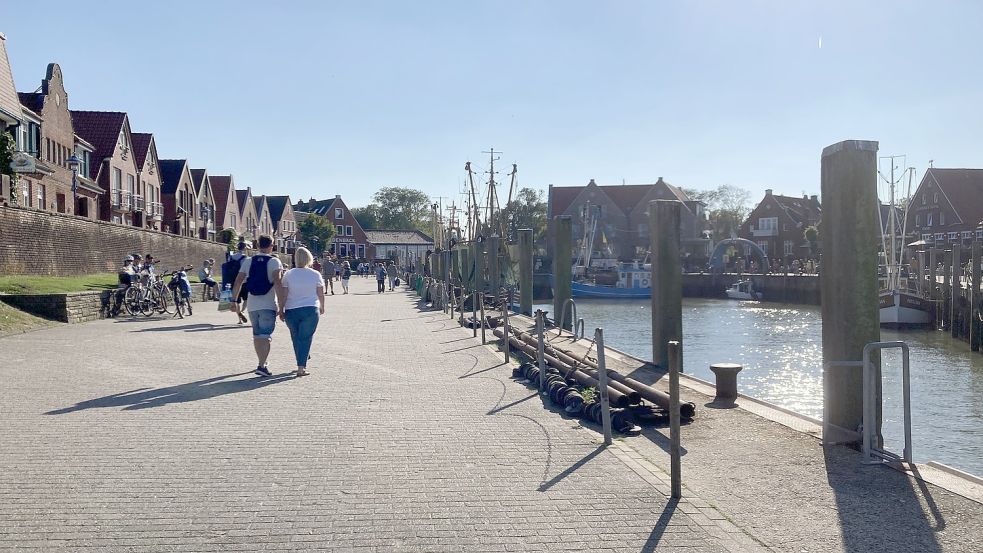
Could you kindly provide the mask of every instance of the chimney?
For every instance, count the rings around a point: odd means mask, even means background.
[[[773,190],[771,189],[766,189],[765,191],[765,195],[767,196],[771,196],[773,194]]]
[[[340,195],[336,195],[335,198],[336,199],[341,199],[341,196]]]
[[[594,179],[593,178],[589,180],[588,186],[593,185],[597,186],[596,185],[596,183]]]
[[[818,196],[816,195],[811,195],[810,198],[812,201],[818,204]]]

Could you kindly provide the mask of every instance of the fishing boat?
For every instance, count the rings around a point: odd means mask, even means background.
[[[906,222],[909,211],[905,208],[899,230],[898,211],[895,207],[895,188],[907,175],[908,183],[908,197],[910,197],[911,184],[914,174],[914,168],[910,167],[905,169],[898,180],[895,180],[895,159],[904,156],[891,156],[884,158],[890,160],[891,167],[889,177],[878,171],[878,176],[889,185],[889,200],[887,211],[887,225],[883,221],[883,210],[879,208],[879,215],[881,219],[882,237],[883,264],[880,271],[883,276],[880,280],[879,301],[879,316],[881,326],[900,327],[928,325],[933,320],[933,302],[919,290],[919,279],[909,279],[907,270],[902,267],[903,256],[899,246],[903,245],[903,229],[907,227]]]
[[[633,261],[633,263],[620,263],[618,267],[618,280],[612,285],[600,284],[593,280],[579,280],[571,283],[573,297],[616,298],[651,298],[651,264]]]
[[[763,294],[761,292],[754,290],[752,281],[749,279],[735,282],[730,288],[728,288],[725,292],[729,299],[759,301],[763,298]]]

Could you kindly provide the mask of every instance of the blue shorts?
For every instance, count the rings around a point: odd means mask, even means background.
[[[254,338],[262,338],[271,339],[273,333],[276,325],[277,312],[273,310],[263,310],[249,311],[252,327],[252,333]]]

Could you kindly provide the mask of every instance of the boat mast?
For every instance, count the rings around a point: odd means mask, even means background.
[[[469,224],[469,239],[474,240],[476,233],[480,232],[479,227],[480,223],[479,214],[479,204],[477,200],[474,182],[474,174],[469,160],[464,167],[468,174],[470,193]],[[470,212],[471,208],[474,212]]]
[[[891,237],[890,249],[891,247],[890,258],[890,269],[888,273],[889,284],[892,289],[896,289],[898,283],[895,277],[897,267],[896,262],[896,223],[895,200],[894,192],[895,188],[894,173],[895,166],[893,156],[891,159],[891,171],[889,215]]]

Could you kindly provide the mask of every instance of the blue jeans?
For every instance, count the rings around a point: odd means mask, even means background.
[[[314,334],[318,325],[319,319],[318,307],[301,307],[285,311],[285,322],[290,332],[296,359],[298,367],[306,367],[309,356]]]

